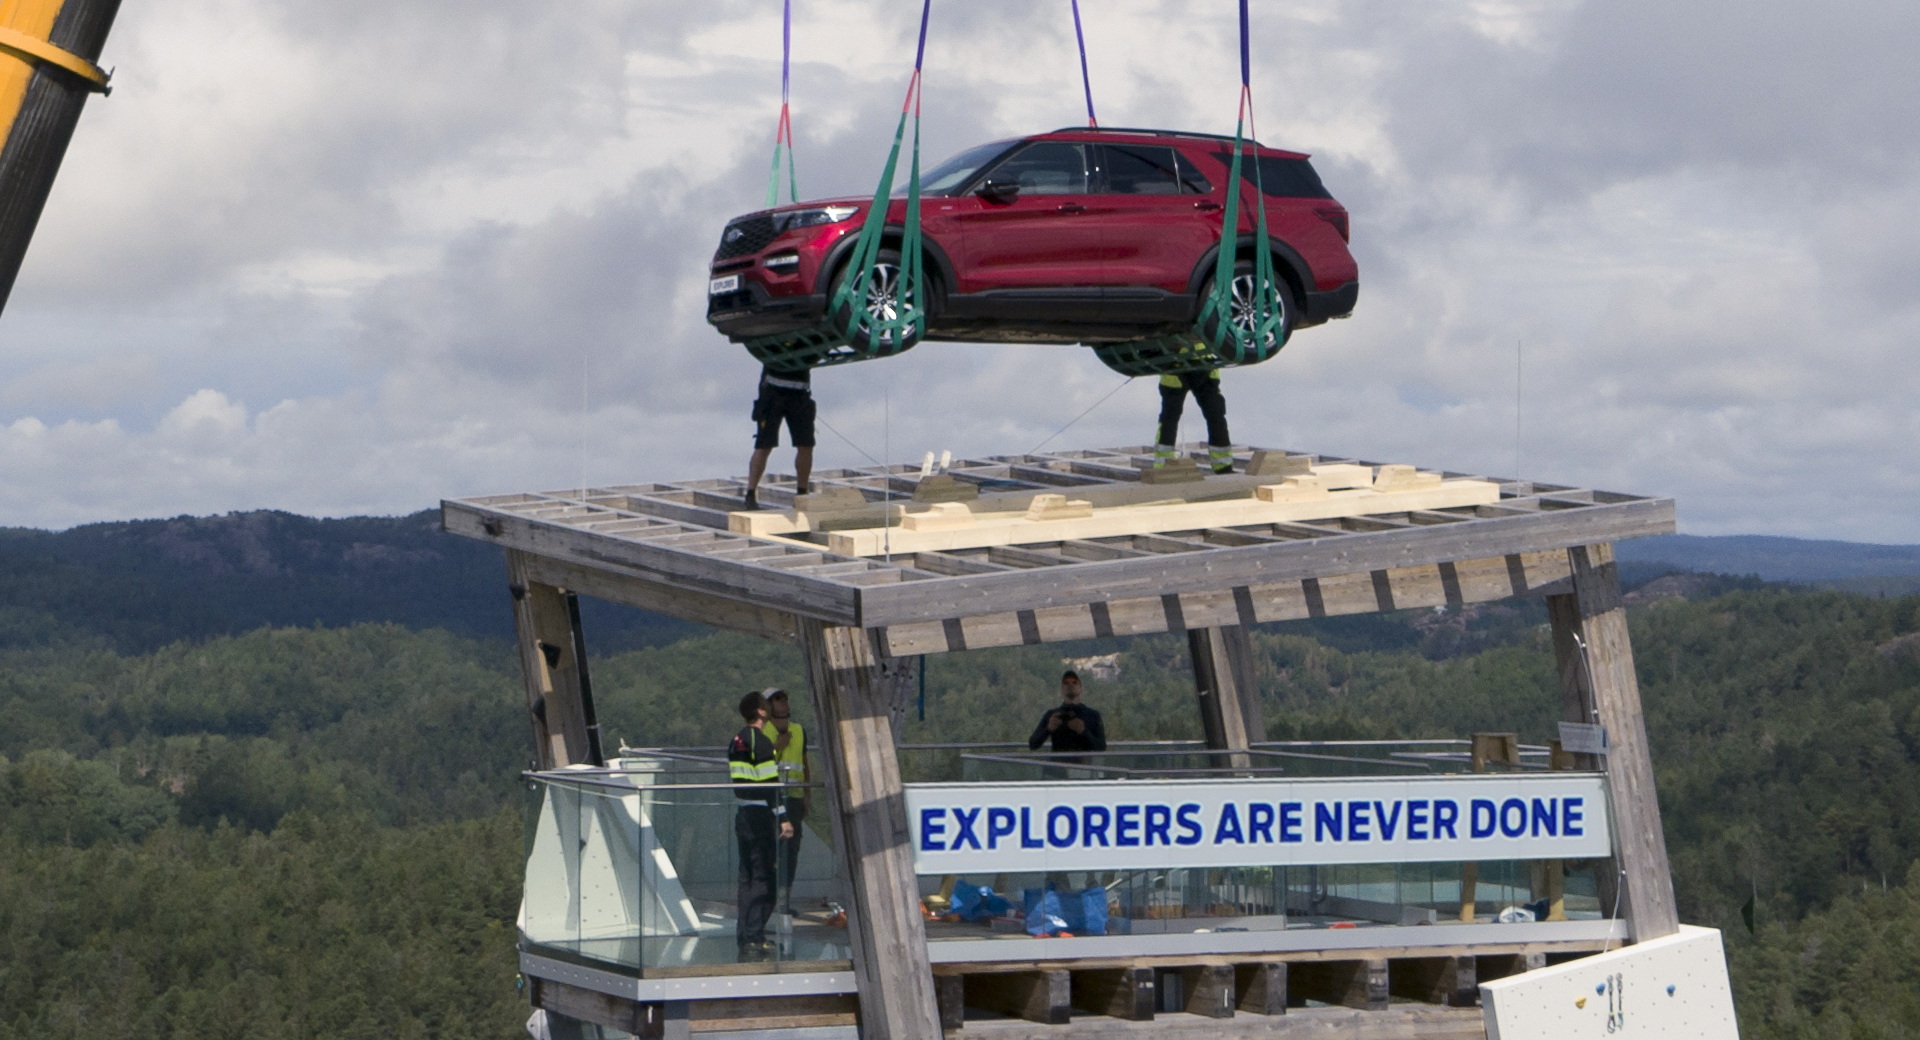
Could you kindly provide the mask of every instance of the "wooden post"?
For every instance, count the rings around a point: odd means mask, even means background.
[[[1498,762],[1517,767],[1520,761],[1517,735],[1512,733],[1473,733],[1470,739],[1470,769],[1476,773],[1485,772],[1489,763]],[[1464,923],[1474,923],[1476,918],[1478,862],[1468,862],[1461,865],[1459,920]]]
[[[1235,989],[1238,999],[1236,1007],[1239,1011],[1265,1015],[1285,1015],[1287,1006],[1287,963],[1277,961],[1236,965]]]
[[[1549,604],[1556,645],[1571,644],[1571,669],[1579,671],[1587,684],[1580,694],[1591,698],[1592,719],[1605,727],[1609,752],[1605,764],[1620,868],[1626,879],[1619,899],[1633,942],[1670,935],[1678,930],[1677,912],[1625,612],[1610,543],[1569,549],[1575,604]],[[1562,657],[1562,693],[1571,708],[1575,694],[1567,679],[1570,663]]]
[[[1073,1008],[1092,1014],[1137,1021],[1153,1020],[1157,1001],[1153,967],[1136,967],[1076,971],[1071,973],[1070,986]]]
[[[1237,625],[1188,630],[1190,654],[1205,737],[1210,749],[1245,751],[1252,742],[1265,740],[1264,714],[1254,676],[1250,643],[1245,629]],[[1245,769],[1249,764],[1248,755],[1223,756],[1218,765]]]
[[[828,770],[828,787],[835,844],[848,878],[850,952],[859,989],[862,1036],[868,1040],[919,1040],[940,1035],[940,1019],[921,913],[902,784],[892,727],[887,679],[873,637],[864,630],[802,619],[799,632]]]
[[[579,763],[603,764],[589,699],[583,643],[577,637],[577,608],[560,588],[528,580],[529,558],[525,553],[513,549],[507,552],[508,574],[538,768],[547,769]]]

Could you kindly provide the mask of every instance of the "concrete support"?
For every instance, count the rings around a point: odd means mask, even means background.
[[[859,988],[861,1031],[864,1040],[920,1040],[941,1035],[940,1016],[929,962],[893,730],[887,671],[872,636],[864,630],[802,619],[800,637],[826,762],[833,832],[848,879],[851,956]]]
[[[530,556],[515,550],[507,551],[509,586],[513,599],[517,640],[522,662],[538,768],[549,769],[572,764],[605,764],[593,711],[584,640],[580,631],[577,601],[561,589],[528,579]]]
[[[1677,932],[1677,913],[1625,611],[1610,543],[1568,549],[1574,589],[1572,596],[1548,598],[1562,681],[1563,700],[1569,714],[1584,712],[1583,721],[1597,721],[1606,728],[1609,750],[1604,766],[1607,775],[1619,865],[1626,889],[1617,896],[1634,942],[1656,938]]]

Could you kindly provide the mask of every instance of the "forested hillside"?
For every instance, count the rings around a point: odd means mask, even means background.
[[[264,629],[129,652],[76,624],[0,653],[0,1037],[512,1037],[526,1012],[513,987],[512,929],[521,841],[517,784],[528,741],[515,663],[504,642],[382,624]],[[1920,602],[1701,581],[1691,600],[1640,595],[1631,620],[1684,919],[1725,929],[1747,1038],[1913,1036],[1920,1028],[1913,937],[1920,931]],[[1513,729],[1538,742],[1552,735],[1555,678],[1538,606],[1507,603],[1452,616],[1426,612],[1254,634],[1272,737],[1455,736],[1477,729]],[[1183,640],[1163,638],[931,657],[925,721],[910,719],[910,740],[1020,740],[1052,699],[1062,656],[1119,650],[1120,677],[1089,686],[1115,738],[1197,737]],[[735,726],[729,704],[744,690],[770,684],[805,690],[793,650],[732,635],[701,635],[597,658],[594,677],[604,732],[631,743],[717,746]],[[1748,935],[1739,908],[1757,890],[1757,935]]]

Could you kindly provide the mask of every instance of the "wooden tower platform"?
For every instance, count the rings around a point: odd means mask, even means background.
[[[540,766],[602,762],[584,675],[576,593],[801,646],[827,761],[833,828],[850,882],[851,956],[861,1037],[888,1040],[955,1035],[960,985],[937,982],[923,924],[893,726],[900,657],[1157,632],[1187,632],[1208,745],[1230,751],[1265,739],[1246,628],[1263,622],[1543,596],[1551,616],[1565,720],[1604,724],[1610,752],[1582,763],[1605,774],[1615,833],[1621,915],[1629,941],[1670,935],[1678,926],[1612,542],[1674,531],[1674,505],[1666,499],[1276,450],[1240,451],[1233,476],[1150,471],[1151,446],[964,459],[927,478],[915,466],[821,471],[807,497],[775,478],[759,491],[765,512],[741,513],[743,481],[723,478],[498,495],[443,502],[445,529],[505,549]],[[1446,1006],[1473,1000],[1460,960],[1538,956],[1528,948],[1445,948],[1267,959],[1352,998],[1328,1001],[1373,1009],[1345,1027],[1330,1008],[1284,1017],[1285,1001],[1254,1007],[1262,957],[1193,955],[1174,965],[1195,974],[1188,991],[1226,991],[1225,1012],[1240,1019],[1195,1024],[1213,1038],[1280,1033],[1285,1017],[1317,1036],[1477,1036],[1478,1015]],[[1155,967],[1065,958],[963,990],[999,993],[1016,1009]],[[1117,1036],[1146,1024],[1108,1018],[1052,1027],[1053,1035]],[[1024,1036],[1047,1030],[1031,1022],[969,1025],[962,1031]],[[1387,994],[1424,990],[1438,1006],[1387,1009]],[[605,1021],[642,1022],[637,1003]],[[986,970],[947,965],[942,980]],[[1414,965],[1390,981],[1392,956]]]

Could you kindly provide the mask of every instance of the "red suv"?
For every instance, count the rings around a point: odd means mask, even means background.
[[[922,222],[930,284],[928,340],[1089,343],[1138,339],[1190,329],[1215,268],[1233,139],[1157,130],[1072,128],[969,148],[923,174]],[[735,342],[805,330],[820,319],[856,239],[870,198],[848,198],[796,204],[740,216],[726,225],[710,268],[708,321]],[[1348,212],[1327,192],[1304,154],[1255,146],[1270,238],[1290,330],[1350,315],[1357,297],[1357,267],[1348,249]],[[1254,163],[1243,159],[1239,235],[1244,256],[1254,234]],[[889,224],[899,225],[906,203],[896,196],[889,209]]]

